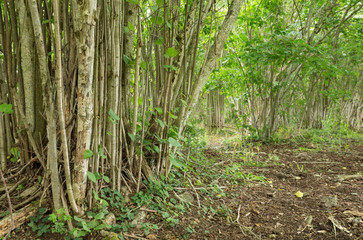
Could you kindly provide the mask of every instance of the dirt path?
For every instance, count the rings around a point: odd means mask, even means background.
[[[350,142],[341,149],[319,149],[310,144],[305,146],[277,145],[268,145],[253,148],[250,152],[226,151],[219,149],[207,149],[205,154],[220,168],[221,172],[229,170],[229,175],[237,176],[229,179],[222,175],[218,179],[217,185],[222,187],[223,193],[218,194],[210,193],[198,193],[201,208],[208,207],[205,211],[195,208],[185,215],[179,225],[173,228],[166,227],[161,229],[157,234],[161,239],[283,239],[363,239],[363,177],[362,173],[363,165],[363,146]],[[238,171],[233,172],[233,165],[244,173],[238,178]],[[265,176],[266,182],[259,181],[257,176]],[[298,192],[304,194],[300,198]]]

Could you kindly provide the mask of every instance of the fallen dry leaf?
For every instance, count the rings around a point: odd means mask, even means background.
[[[296,197],[301,198],[302,198],[304,194],[302,192],[298,191],[297,191],[295,195]]]
[[[150,234],[146,236],[147,239],[152,240],[156,240],[157,239],[155,235],[154,234]]]

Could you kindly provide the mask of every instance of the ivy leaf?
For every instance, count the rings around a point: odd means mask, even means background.
[[[175,147],[181,147],[182,146],[178,141],[171,137],[169,137],[168,140],[171,145]]]
[[[85,151],[83,157],[84,155],[84,159],[87,159],[93,156],[94,153],[90,150],[89,149]]]
[[[90,180],[95,183],[97,182],[97,180],[95,174],[91,172],[87,171],[87,175]],[[75,220],[79,221],[76,219],[75,219]]]
[[[178,55],[177,49],[176,51],[173,47],[169,48],[168,48],[165,55],[168,57],[174,57]]]

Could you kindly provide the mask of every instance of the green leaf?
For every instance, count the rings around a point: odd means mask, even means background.
[[[157,20],[157,24],[160,24],[158,25],[163,24],[164,21],[162,17],[159,16]]]
[[[134,25],[130,22],[128,22],[128,26],[127,26],[131,31],[135,31],[135,29]]]
[[[164,42],[160,39],[157,39],[155,42],[156,45],[162,45],[163,43]]]
[[[187,102],[183,100],[181,100],[182,104],[185,106],[187,106]]]
[[[154,120],[163,128],[164,128],[165,124],[162,120],[158,119]]]
[[[93,229],[96,231],[104,229],[110,229],[111,227],[111,225],[107,224],[102,224]]]
[[[73,228],[71,232],[72,235],[77,238],[86,236],[87,234],[87,232],[82,230],[76,229],[78,228]]]
[[[164,5],[164,0],[156,0],[157,5],[160,6]]]
[[[87,175],[90,180],[95,183],[97,182],[97,180],[95,174],[91,172],[87,171]],[[74,219],[78,221],[76,218]]]
[[[178,141],[171,137],[169,137],[168,140],[171,145],[175,147],[181,147],[182,146]]]
[[[154,150],[158,153],[160,153],[160,149],[157,145],[153,145]]]
[[[83,221],[83,219],[76,216],[74,216],[74,219],[79,222]]]
[[[145,70],[147,69],[147,65],[146,61],[142,61],[141,64],[141,68]]]
[[[174,156],[170,156],[170,161],[173,165],[177,167],[182,168],[186,167],[186,165],[181,161]]]
[[[168,112],[170,117],[173,119],[177,119],[177,116],[173,115],[172,113]]]
[[[38,213],[41,215],[47,212],[47,209],[45,208],[39,208]]]
[[[119,121],[120,119],[117,114],[112,110],[114,109],[110,109],[109,112],[110,117],[115,120]]]
[[[104,214],[105,213],[101,212],[97,214],[94,218],[97,220],[104,218]]]
[[[1,104],[0,107],[0,113],[3,112],[3,113],[12,114],[13,112],[12,108],[12,104]]]
[[[88,222],[87,225],[90,229],[94,229],[96,227],[100,224],[98,221],[93,221],[95,220]]]
[[[142,105],[143,99],[141,96],[138,98],[138,105]]]
[[[138,3],[139,5],[139,1],[137,0],[126,0],[127,2],[132,3],[137,5]]]
[[[124,54],[123,56],[123,60],[126,64],[130,64],[132,61],[128,56]]]
[[[124,33],[126,34],[130,32],[130,29],[128,27],[124,27],[123,30]]]
[[[87,159],[93,156],[94,153],[90,150],[89,149],[85,151],[83,157],[84,155],[84,159]]]
[[[21,129],[17,131],[17,133],[21,133],[24,129]]]
[[[128,133],[128,134],[132,141],[135,141],[136,138],[134,134]]]
[[[104,175],[103,174],[103,178],[106,183],[109,183],[110,181],[109,177]]]
[[[175,71],[179,69],[171,65],[163,65],[163,68],[168,69],[175,70]]]
[[[160,114],[162,114],[163,111],[162,110],[160,107],[156,107],[155,110]]]
[[[166,52],[166,56],[169,57],[174,57],[178,55],[177,49],[176,51],[173,47],[170,48],[168,48]]]
[[[101,144],[100,144],[98,149],[100,157],[103,159],[106,159],[107,158],[105,154],[104,156],[103,148]]]
[[[172,27],[171,23],[167,21],[166,20],[166,24],[169,29],[173,28]]]

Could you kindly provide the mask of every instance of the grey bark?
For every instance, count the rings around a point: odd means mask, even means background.
[[[78,50],[78,65],[77,106],[77,137],[76,150],[74,164],[74,176],[73,187],[75,198],[78,204],[82,203],[86,195],[88,163],[89,159],[84,159],[84,154],[86,150],[90,149],[91,142],[92,126],[94,115],[93,80],[94,64],[95,42],[95,30],[97,14],[96,8],[97,6],[97,0],[82,1],[72,0],[72,14],[74,22],[74,30],[77,42]]]

